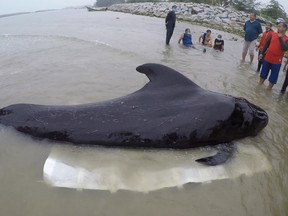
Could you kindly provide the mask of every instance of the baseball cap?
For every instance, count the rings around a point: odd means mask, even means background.
[[[285,23],[285,20],[282,18],[277,18],[276,22],[277,26],[279,23]]]

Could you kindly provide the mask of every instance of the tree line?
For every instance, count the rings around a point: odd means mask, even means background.
[[[280,17],[285,19],[288,21],[287,13],[285,11],[283,6],[276,0],[270,0],[268,4],[265,8],[261,8],[261,3],[256,0],[168,0],[166,1],[173,2],[184,2],[205,3],[210,5],[221,6],[231,6],[238,10],[246,12],[255,12],[262,15],[266,17],[270,17],[274,19],[276,19]],[[97,1],[94,6],[101,7],[107,7],[113,5],[111,4],[128,3],[151,2],[165,2],[165,0],[97,0]]]

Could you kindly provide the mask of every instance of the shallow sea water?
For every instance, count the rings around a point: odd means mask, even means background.
[[[219,53],[207,48],[206,54],[199,50],[185,49],[177,44],[178,38],[185,28],[190,27],[195,41],[205,28],[178,21],[169,47],[164,45],[165,36],[164,19],[111,12],[89,13],[85,10],[62,10],[0,18],[0,107],[18,103],[69,105],[95,102],[123,96],[141,88],[148,80],[144,75],[136,72],[135,68],[141,64],[151,62],[164,64],[181,72],[204,89],[245,98],[265,109],[269,116],[269,124],[258,136],[237,141],[238,151],[232,160],[223,166],[229,175],[221,178],[216,167],[208,172],[212,180],[204,183],[184,179],[182,170],[191,170],[195,164],[191,163],[198,155],[206,154],[205,150],[179,151],[128,150],[97,148],[78,148],[42,140],[36,140],[3,127],[0,128],[0,215],[28,216],[35,215],[126,215],[222,215],[249,215],[253,216],[288,215],[288,190],[286,184],[288,180],[287,137],[288,123],[287,110],[288,97],[279,93],[285,74],[280,73],[279,82],[272,91],[266,91],[267,83],[263,86],[257,86],[259,75],[255,72],[256,64],[240,64],[243,39],[223,32],[212,30],[214,37],[221,32],[225,41],[225,53]],[[76,189],[51,186],[44,171],[45,162],[53,158],[67,165],[103,174],[103,181],[99,189]],[[243,168],[245,163],[250,168],[249,173]],[[231,37],[236,37],[239,41],[234,41]],[[261,163],[264,168],[259,170]],[[180,169],[183,175],[179,175]]]

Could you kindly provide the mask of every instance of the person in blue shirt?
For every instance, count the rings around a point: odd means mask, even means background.
[[[182,40],[183,45],[189,47],[195,48],[195,45],[194,47],[192,38],[191,31],[189,28],[185,29],[185,31],[180,37],[178,41],[179,45]]]
[[[245,35],[244,38],[244,43],[243,47],[242,58],[241,62],[244,62],[248,51],[249,49],[250,60],[250,64],[252,64],[254,57],[254,49],[255,49],[258,36],[262,33],[262,29],[261,25],[256,19],[256,13],[251,13],[250,16],[250,20],[246,21],[245,25],[244,26]]]
[[[199,44],[201,44],[205,46],[212,47],[212,38],[211,34],[212,34],[211,30],[208,29],[206,32],[206,33],[201,34],[199,38]]]

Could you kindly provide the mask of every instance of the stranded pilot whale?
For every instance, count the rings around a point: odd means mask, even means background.
[[[268,115],[264,110],[242,98],[238,98],[205,90],[200,87],[179,72],[163,65],[157,64],[145,64],[135,68],[138,72],[146,74],[150,81],[143,88],[129,95],[115,99],[101,102],[82,105],[64,106],[52,106],[28,104],[16,104],[0,109],[0,123],[12,127],[21,132],[35,137],[81,144],[128,147],[171,148],[179,149],[184,148],[191,148],[221,144],[217,154],[210,157],[198,159],[198,162],[208,165],[215,165],[225,162],[233,153],[232,141],[249,136],[254,136],[268,124]]]

